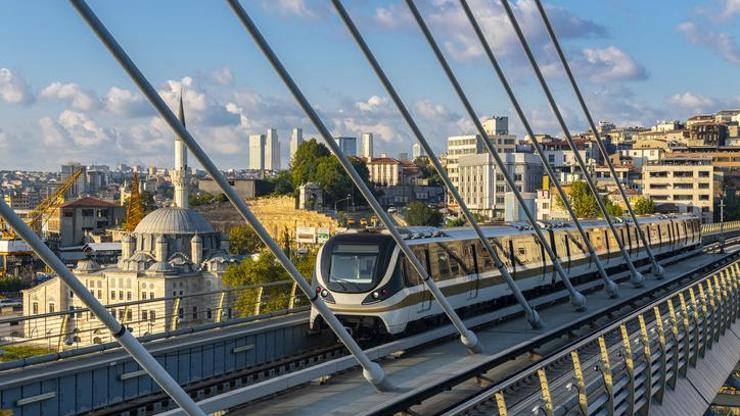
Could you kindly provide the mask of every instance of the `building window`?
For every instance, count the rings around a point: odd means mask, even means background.
[[[710,176],[710,172],[706,171],[699,171],[699,177],[708,177]]]
[[[193,306],[192,309],[192,318],[193,320],[197,320],[198,318],[198,310],[197,306]]]
[[[155,310],[151,310],[150,313],[150,321],[152,322],[156,322],[156,312]]]
[[[94,209],[82,209],[81,212],[82,216],[85,217],[93,217],[94,215]]]
[[[146,292],[141,292],[141,299],[144,300],[146,299]]]
[[[128,321],[132,321],[133,319],[133,314],[132,310],[128,310],[126,313],[126,320]]]
[[[124,296],[123,291],[119,291],[118,293],[120,301],[121,300],[125,299],[124,298]]]
[[[49,303],[48,306],[48,313],[54,313],[55,311],[55,304],[53,303]]]
[[[131,301],[132,299],[132,293],[133,292],[129,291],[126,293],[126,297],[128,301]]]
[[[102,300],[103,296],[102,295],[102,290],[97,290],[97,297]]]
[[[116,300],[116,293],[115,291],[111,291],[111,300]]]
[[[69,292],[69,296],[70,298],[74,298],[74,292],[70,290]]]
[[[147,321],[148,319],[148,311],[146,310],[144,310],[140,313],[142,313],[141,318],[142,321]]]
[[[212,312],[211,308],[207,308],[207,310],[206,315],[207,319],[212,319]]]
[[[150,292],[149,294],[149,298],[152,299],[156,298],[155,297],[154,292]]]
[[[32,314],[38,314],[39,312],[39,306],[38,302],[33,302],[32,307]]]
[[[179,308],[178,311],[178,317],[179,319],[183,319],[184,317],[184,310],[183,308]]]

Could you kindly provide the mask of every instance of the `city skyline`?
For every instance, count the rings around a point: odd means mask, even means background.
[[[0,44],[0,163],[3,167],[53,170],[67,159],[115,165],[119,163],[170,166],[174,136],[66,3],[17,4],[0,18],[0,33],[25,42]],[[567,0],[548,7],[596,117],[622,125],[650,125],[659,119],[676,118],[740,106],[740,99],[730,86],[740,64],[740,49],[737,42],[740,7],[735,0],[720,0],[666,5],[611,1],[585,4]],[[174,109],[180,89],[185,89],[185,106],[192,119],[188,127],[223,168],[247,167],[248,136],[276,128],[281,136],[281,160],[288,161],[290,129],[302,128],[307,139],[315,132],[225,7],[206,7],[192,2],[158,4],[148,8],[92,1],[92,5]],[[324,2],[280,1],[246,4],[277,51],[288,58],[288,69],[306,85],[307,96],[318,108],[335,135],[359,137],[365,131],[374,133],[376,154],[408,152],[414,142],[391,102],[372,76],[338,18]],[[394,81],[403,82],[401,92],[434,147],[443,150],[447,136],[473,132],[401,2],[385,1],[347,6]],[[510,115],[510,131],[522,138],[520,125],[474,40],[456,2],[441,1],[421,7],[481,115]],[[500,7],[494,2],[472,2],[537,132],[560,134],[536,86]],[[530,0],[513,2],[574,132],[586,128],[566,86]],[[32,28],[19,24],[28,13],[36,16],[40,24]],[[310,45],[329,41],[333,46],[322,51]],[[37,157],[39,148],[54,158]],[[137,26],[126,24],[136,18]]]

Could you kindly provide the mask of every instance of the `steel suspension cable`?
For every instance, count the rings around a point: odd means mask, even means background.
[[[610,215],[603,199],[599,193],[598,189],[573,139],[569,129],[559,109],[552,93],[544,77],[516,18],[509,4],[508,0],[501,0],[501,2],[529,61],[542,88],[545,93],[547,100],[562,130],[566,140],[574,154],[575,159],[581,170],[588,186],[594,197],[600,210],[612,233],[616,241],[620,251],[631,273],[631,282],[635,285],[640,287],[643,283],[644,278],[635,267],[629,254],[624,246],[624,242],[616,228]]]
[[[505,164],[498,152],[492,144],[476,113],[430,31],[419,11],[412,0],[405,0],[409,9],[450,82],[479,134],[483,139],[484,144],[495,161],[505,180],[511,189],[524,213],[532,227],[540,244],[550,258],[555,269],[569,293],[571,303],[578,310],[584,310],[586,306],[586,298],[579,292],[574,287],[558,258],[545,237],[534,216],[525,202]],[[546,263],[543,258],[543,267]]]
[[[632,219],[642,242],[645,247],[652,264],[652,271],[658,278],[662,278],[664,274],[664,268],[658,263],[646,238],[641,228],[640,228],[638,219],[633,209],[630,201],[619,180],[613,164],[609,157],[608,151],[601,138],[591,113],[576,81],[573,73],[561,47],[557,36],[542,5],[540,0],[534,0],[561,62],[565,70],[570,83],[576,95],[580,105],[585,115],[596,140],[597,145],[607,165]]]
[[[383,209],[367,185],[359,175],[347,157],[335,142],[330,132],[313,107],[308,101],[256,26],[238,0],[227,0],[238,19],[249,33],[262,52],[318,131],[352,181],[384,225],[400,249],[424,282],[434,298],[460,334],[460,341],[472,352],[482,352],[482,347],[476,335],[467,328],[459,316],[420,261],[405,241],[389,216]]]
[[[85,2],[84,0],[69,0],[74,7],[151,103],[170,127],[185,144],[227,197],[232,204],[301,289],[325,321],[362,367],[364,376],[378,390],[388,390],[392,388],[379,364],[372,362],[366,354],[300,273],[280,247],[271,236],[213,162],[150,83],[107,29]]]
[[[541,159],[547,173],[552,179],[554,185],[567,211],[572,219],[579,233],[582,237],[604,283],[605,290],[612,297],[618,296],[618,286],[608,275],[599,256],[592,244],[588,235],[582,226],[577,216],[567,195],[563,189],[557,176],[533,131],[530,124],[503,71],[498,62],[475,17],[466,0],[460,0],[460,3],[489,59],[494,69],[527,133],[530,137],[534,147]]]
[[[340,0],[331,0],[342,20],[369,63],[421,146],[429,157],[432,164],[453,197],[460,207],[464,216],[476,233],[480,241],[504,279],[506,283],[523,309],[531,326],[537,328],[543,326],[540,317],[527,301],[505,265],[500,258],[485,235],[457,189],[452,182],[444,168],[392,84]]]

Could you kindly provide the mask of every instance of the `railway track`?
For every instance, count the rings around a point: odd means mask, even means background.
[[[605,328],[593,332],[579,341],[566,345],[535,363],[485,389],[475,395],[440,413],[445,416],[462,415],[467,416],[502,415],[500,404],[504,401],[507,409],[506,414],[531,414],[546,410],[539,370],[544,371],[548,380],[548,390],[553,403],[560,403],[558,415],[574,411],[584,414],[577,399],[575,373],[572,351],[577,351],[583,375],[587,414],[628,414],[649,402],[645,387],[646,380],[650,380],[653,389],[662,376],[671,379],[679,372],[686,372],[688,364],[706,349],[707,325],[711,325],[709,332],[710,343],[718,338],[732,322],[720,315],[720,306],[708,309],[708,313],[696,321],[689,319],[689,324],[684,327],[682,312],[678,311],[675,335],[671,335],[671,310],[667,302],[675,303],[675,294],[697,286],[725,267],[726,261],[711,270],[699,281],[694,280],[679,282],[667,290],[665,294]],[[631,344],[642,348],[641,330],[638,316],[645,321],[644,328],[650,334],[664,334],[665,340],[661,346],[660,336],[650,337],[648,342],[650,353],[650,378],[645,377],[648,366],[648,355],[633,349],[629,355],[633,362],[632,377],[627,364],[622,324]],[[609,372],[612,380],[608,388],[604,376],[603,354],[599,347],[599,338],[603,339],[610,362]],[[734,307],[734,312],[723,311],[736,316],[738,307],[737,293],[728,293],[725,306]],[[622,389],[610,399],[609,392],[628,385],[632,382],[631,390]],[[733,255],[729,255],[728,259],[738,259]],[[657,307],[660,315],[653,313]],[[661,326],[656,316],[661,316]],[[705,342],[704,346],[700,346],[699,341]]]
[[[346,356],[347,352],[341,345],[337,344],[320,350],[308,351],[292,356],[283,358],[257,367],[249,368],[220,377],[205,380],[185,386],[188,393],[197,400],[201,400],[234,390],[247,385],[287,374]],[[164,394],[160,393],[139,399],[126,402],[118,406],[106,408],[95,411],[93,415],[153,415],[177,406]],[[425,397],[417,397],[411,402],[388,409],[392,412],[401,411],[412,408],[429,397],[441,391],[449,390],[461,382],[476,377],[472,375],[464,375],[458,380],[453,380],[438,389],[430,390]],[[650,299],[619,302],[621,306],[631,308]],[[651,299],[671,288],[661,286],[646,296]],[[446,341],[449,337],[424,344],[420,344],[414,348],[419,348]],[[381,343],[364,342],[363,348],[370,348]],[[579,328],[571,328],[571,332],[580,339]],[[684,281],[693,278],[694,274],[690,272],[690,276],[678,280]],[[737,254],[727,254],[723,259],[729,259]],[[704,249],[709,251],[717,248],[712,246]],[[567,300],[567,294],[563,293],[562,300]],[[487,369],[482,369],[476,376],[484,373]],[[412,349],[407,349],[405,353],[412,353]],[[533,345],[527,352],[537,348]],[[567,362],[563,362],[562,366],[567,368]],[[618,308],[608,314],[617,313]],[[511,319],[517,313],[505,318]],[[736,243],[729,242],[728,247]],[[614,316],[609,316],[610,321]],[[598,287],[591,290],[599,290]],[[488,326],[495,324],[490,322]]]

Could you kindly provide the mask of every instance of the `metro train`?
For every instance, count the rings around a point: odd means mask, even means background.
[[[314,289],[345,326],[355,334],[399,334],[440,319],[442,311],[388,232],[357,231],[335,235],[322,246],[317,257],[314,282]],[[510,290],[472,228],[466,227],[443,229],[428,227],[409,227],[400,230],[406,242],[429,272],[455,309],[465,312],[476,309],[487,309],[513,301]],[[480,227],[528,300],[558,290],[562,286],[547,255],[529,224]],[[687,256],[701,247],[700,219],[690,215],[670,216],[643,216],[638,222],[656,257],[662,258]],[[574,284],[582,284],[598,279],[597,268],[587,250],[582,237],[573,224],[568,222],[543,221],[541,225],[546,237]],[[597,254],[610,274],[626,270],[625,261],[605,220],[582,220],[582,225]],[[635,265],[648,263],[648,255],[633,222],[619,218],[615,225]],[[310,318],[311,330],[320,330],[325,324],[313,307]]]

